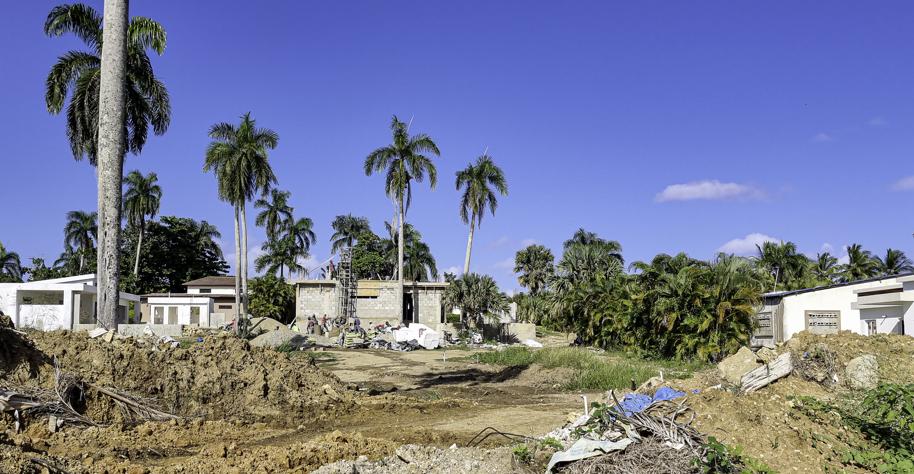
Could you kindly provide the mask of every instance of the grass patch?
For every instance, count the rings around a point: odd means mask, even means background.
[[[503,350],[480,353],[475,358],[482,363],[505,366],[528,366],[536,364],[546,368],[571,368],[576,372],[565,388],[571,390],[601,390],[630,388],[632,381],[637,385],[658,374],[662,369],[666,378],[684,378],[690,376],[694,371],[705,367],[704,363],[670,360],[648,360],[617,353],[597,354],[585,348],[573,347],[534,349],[513,345]]]

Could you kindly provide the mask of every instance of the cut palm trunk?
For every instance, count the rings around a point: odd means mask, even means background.
[[[793,365],[790,352],[782,354],[769,363],[755,369],[742,376],[741,381],[741,390],[746,393],[750,393],[764,387],[781,378],[785,377],[791,373],[793,369]]]

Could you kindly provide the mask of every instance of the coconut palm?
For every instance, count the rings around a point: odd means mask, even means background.
[[[806,256],[798,252],[796,245],[792,242],[765,242],[756,246],[758,254],[755,258],[756,265],[766,270],[774,280],[774,291],[779,287],[789,290],[805,287],[809,268],[809,261]]]
[[[530,290],[530,294],[534,296],[538,295],[546,286],[547,282],[551,279],[554,273],[554,257],[551,251],[544,246],[535,244],[527,247],[521,250],[516,253],[515,261],[514,272],[521,274],[518,278],[519,283]]]
[[[255,217],[255,224],[265,228],[268,239],[275,239],[283,230],[283,225],[291,220],[293,209],[288,203],[290,192],[273,189],[270,192],[270,199],[260,198],[254,203],[255,208],[264,209]]]
[[[840,268],[838,264],[838,260],[828,252],[818,253],[816,258],[812,263],[812,272],[816,279],[821,283],[826,284],[834,282],[838,276]]]
[[[309,218],[300,218],[286,225],[286,233],[284,237],[292,242],[296,262],[300,259],[307,259],[310,255],[310,247],[316,242],[316,236],[313,230],[313,221]],[[299,265],[290,266],[290,277],[293,272],[301,272],[307,269]]]
[[[221,259],[223,258],[223,252],[217,240],[221,239],[222,235],[216,226],[207,222],[206,219],[198,222],[192,221],[195,225],[194,234],[194,239],[198,244],[199,248],[201,248],[212,253],[212,255]]]
[[[460,215],[463,222],[469,225],[469,233],[465,257],[464,274],[469,273],[470,262],[475,228],[480,226],[487,207],[493,216],[498,204],[496,191],[503,196],[507,196],[508,190],[507,182],[501,169],[495,165],[490,156],[484,154],[478,158],[475,164],[468,165],[464,170],[457,172],[455,186],[457,190],[464,188],[460,204]]]
[[[405,238],[404,247],[405,251],[404,260],[404,279],[412,281],[426,281],[437,279],[438,275],[436,263],[428,245],[422,241],[422,235],[413,225],[406,223],[403,230]],[[391,267],[395,267],[399,245],[399,237],[396,228],[389,222],[384,223],[389,237],[380,241]]]
[[[217,178],[219,198],[232,205],[235,212],[236,282],[236,307],[242,311],[236,314],[236,321],[240,321],[241,315],[246,315],[247,293],[247,246],[246,203],[259,194],[264,195],[277,180],[268,161],[268,150],[275,149],[278,144],[278,135],[273,130],[257,127],[249,112],[242,116],[239,124],[219,123],[212,126],[208,135],[213,141],[208,145],[205,158],[204,171],[212,171]]]
[[[86,255],[94,249],[98,233],[97,216],[97,212],[87,212],[78,210],[67,213],[67,221],[64,230],[65,242],[65,246],[74,249],[79,255],[79,262],[77,271],[81,273],[84,268]]]
[[[138,233],[138,238],[133,273],[136,277],[138,273],[141,251],[147,215],[151,219],[158,213],[162,194],[161,188],[157,183],[157,173],[151,172],[145,176],[137,170],[133,170],[124,179],[124,183],[127,187],[123,197],[124,211],[128,224],[136,229]]]
[[[21,281],[23,272],[19,255],[15,252],[7,251],[0,241],[0,281],[9,280],[16,282]]]
[[[255,259],[255,267],[256,271],[261,272],[265,270],[269,273],[273,274],[278,273],[281,279],[285,278],[285,269],[289,269],[290,274],[293,272],[300,272],[306,269],[298,263],[299,251],[293,239],[287,238],[271,240],[264,243],[261,248],[263,253]]]
[[[914,271],[914,266],[909,258],[905,255],[903,251],[889,248],[884,258],[877,257],[878,269],[878,274],[885,276],[902,274]]]
[[[842,280],[846,282],[854,281],[873,277],[877,275],[879,271],[879,261],[873,257],[871,252],[863,249],[862,245],[856,243],[847,247],[848,259],[848,263],[844,265],[842,273]]]
[[[356,217],[351,214],[346,215],[337,215],[331,225],[334,231],[331,237],[331,253],[335,254],[345,247],[352,247],[360,234],[366,231],[370,231],[370,227],[368,219],[364,217]]]
[[[397,217],[399,229],[397,274],[399,294],[403,294],[404,236],[405,215],[411,202],[412,194],[412,181],[422,182],[427,175],[431,187],[434,188],[437,182],[437,171],[430,158],[426,154],[440,156],[440,152],[434,141],[425,134],[409,135],[408,125],[393,116],[390,126],[392,133],[392,144],[376,149],[367,156],[364,163],[365,174],[369,176],[376,173],[385,172],[385,190],[388,196],[396,201],[398,213]],[[402,314],[402,300],[398,298],[398,314]]]
[[[47,76],[45,98],[48,111],[58,115],[63,109],[68,97],[66,132],[74,158],[81,160],[84,156],[95,166],[97,157],[99,106],[103,41],[103,19],[92,7],[78,3],[61,5],[53,8],[45,20],[44,33],[52,38],[72,33],[88,47],[89,51],[72,50],[60,56]],[[163,83],[156,78],[147,51],[150,49],[160,56],[166,48],[166,32],[158,22],[145,17],[134,17],[128,22],[126,34],[126,76],[125,113],[126,149],[135,154],[140,153],[146,142],[149,128],[157,135],[163,135],[170,124],[171,113],[169,95]]]
[[[444,292],[443,301],[446,307],[455,308],[460,308],[462,315],[470,322],[478,326],[482,324],[485,316],[507,311],[510,303],[506,295],[500,291],[496,283],[490,276],[473,273],[463,275],[451,283]]]

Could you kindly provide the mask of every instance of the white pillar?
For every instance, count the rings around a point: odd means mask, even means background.
[[[69,289],[65,289],[67,290],[63,290],[63,313],[69,317],[69,321],[63,323],[67,324],[67,329],[72,330],[74,329],[76,323],[78,323],[78,315],[74,318],[73,291]]]

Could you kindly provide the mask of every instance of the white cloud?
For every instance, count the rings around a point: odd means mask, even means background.
[[[679,184],[669,185],[654,198],[658,202],[700,200],[716,200],[740,198],[758,198],[764,195],[761,191],[751,186],[730,182],[721,182],[717,180],[705,180]]]
[[[895,182],[892,186],[892,190],[897,191],[910,191],[914,190],[914,176],[907,176]]]
[[[717,249],[718,252],[746,256],[757,252],[757,245],[761,245],[766,242],[780,242],[782,240],[762,233],[751,233],[742,238],[733,239],[727,242]]]
[[[508,270],[513,272],[514,264],[515,263],[513,258],[508,258],[497,262],[493,265],[493,269],[494,268],[502,270]]]
[[[521,248],[525,248],[529,246],[534,245],[539,243],[536,239],[528,238],[521,241]]]
[[[833,141],[834,137],[830,134],[825,132],[820,132],[813,136],[811,139],[812,142],[821,143]]]
[[[451,266],[446,268],[443,270],[442,275],[445,273],[450,273],[458,276],[462,274],[462,269],[456,266]]]
[[[888,123],[883,117],[879,116],[871,118],[868,122],[868,126],[869,125],[873,127],[878,127],[883,126],[888,124]]]

